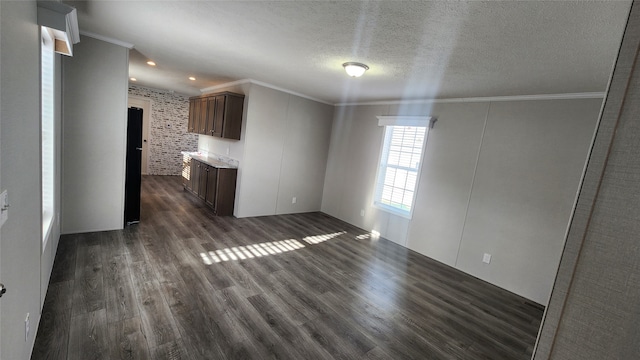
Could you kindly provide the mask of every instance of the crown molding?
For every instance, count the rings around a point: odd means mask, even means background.
[[[602,92],[585,92],[583,93],[546,94],[534,95],[523,95],[505,96],[483,97],[456,98],[442,99],[431,99],[409,100],[376,101],[368,102],[336,103],[335,106],[350,106],[373,105],[404,105],[430,103],[456,103],[479,102],[491,102],[514,101],[547,100],[583,99],[603,99],[606,93]]]
[[[99,40],[103,41],[120,46],[130,49],[134,48],[134,44],[133,44],[116,39],[107,37],[99,34],[84,31],[80,31],[80,35],[81,35],[93,38]]]
[[[200,89],[201,93],[205,94],[208,93],[217,91],[225,89],[230,87],[237,86],[249,83],[251,83],[251,79],[243,79],[235,81],[212,86],[205,88]]]
[[[481,102],[527,101],[540,100],[557,100],[580,99],[604,99],[606,92],[600,92],[565,93],[555,94],[519,95],[507,96],[476,97],[460,98],[436,99],[400,100],[361,102],[333,103],[297,92],[264,82],[248,78],[200,89],[202,93],[213,92],[235,86],[246,84],[254,84],[269,88],[293,95],[329,105],[336,106],[351,106],[374,105],[404,105],[430,103],[458,103]]]
[[[268,83],[252,79],[244,79],[200,89],[200,90],[204,95],[204,93],[213,92],[231,87],[250,83],[286,93],[303,98],[305,98],[317,102],[333,106],[336,104],[330,102],[287,89]]]

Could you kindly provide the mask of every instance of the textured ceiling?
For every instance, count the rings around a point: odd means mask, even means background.
[[[199,94],[201,89],[241,79],[251,79],[267,83],[331,103],[410,99],[550,94],[604,91],[615,59],[630,6],[630,1],[406,1],[361,2],[357,1],[101,1],[64,2],[77,7],[80,30],[134,44],[130,60],[130,75],[138,78],[138,84],[188,94]],[[348,78],[341,66],[346,60],[367,63],[371,68],[361,79]],[[153,68],[145,64],[147,59],[153,59],[158,65]],[[196,76],[196,81],[187,80],[187,76]]]

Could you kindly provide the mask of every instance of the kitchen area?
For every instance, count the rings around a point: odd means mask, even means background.
[[[315,211],[320,209],[332,124],[333,106],[308,99],[247,81],[231,85],[202,89],[202,95],[191,96],[129,84],[129,97],[150,99],[151,105],[148,141],[149,153],[147,175],[180,176],[182,187],[186,193],[209,207],[214,215],[244,217]]]
[[[233,215],[238,165],[238,161],[229,157],[198,150],[198,136],[203,135],[237,142],[240,138],[242,119],[244,95],[227,92],[210,94],[188,98],[183,95],[133,85],[129,87],[130,99],[150,99],[151,108],[146,110],[150,112],[147,134],[143,136],[145,144],[149,146],[147,165],[143,170],[143,174],[156,175],[181,175],[184,189],[203,201],[217,216],[229,216]],[[176,171],[176,155],[181,155],[179,172]]]

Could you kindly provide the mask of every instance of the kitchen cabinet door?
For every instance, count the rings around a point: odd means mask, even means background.
[[[216,97],[216,98],[223,106],[218,113],[222,119],[221,137],[229,139],[240,140],[243,113],[244,97],[245,96],[231,93],[227,93]]]
[[[200,181],[199,181],[201,174],[201,167],[203,164],[199,161],[192,159],[191,166],[191,179],[190,177],[191,184],[191,188],[194,193],[197,194],[199,193],[199,189]]]
[[[216,215],[223,216],[233,216],[236,189],[237,169],[220,169],[218,169],[215,205],[215,209]]]
[[[201,98],[199,99],[198,122],[198,133],[201,134],[207,135],[207,98]]]
[[[190,99],[189,102],[189,106],[188,127],[188,132],[197,132],[197,126],[196,115],[197,111],[196,108],[198,103],[199,105],[199,100],[197,99]]]
[[[215,202],[217,194],[217,179],[218,169],[214,167],[209,166],[207,170],[206,188],[207,190],[205,196],[205,203],[211,207],[215,207]]]
[[[225,117],[224,119],[225,111],[225,105],[226,95],[215,96],[215,97],[211,98],[213,104],[215,104],[215,115],[212,120],[213,124],[212,130],[211,132],[211,136],[222,137],[223,135],[223,130],[225,125],[224,123]]]
[[[198,191],[197,193],[198,197],[199,197],[204,200],[206,196],[207,190],[207,184],[208,174],[210,170],[210,166],[207,165],[203,163],[201,163],[201,168],[198,181],[199,181]]]
[[[206,134],[212,136],[218,136],[216,132],[216,97],[206,97],[207,105],[206,129]]]

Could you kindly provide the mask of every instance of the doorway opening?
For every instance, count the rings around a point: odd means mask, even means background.
[[[151,100],[147,98],[138,97],[132,96],[128,96],[128,107],[134,107],[139,108],[143,110],[142,139],[142,147],[141,170],[141,174],[145,175],[149,174],[149,169],[148,165],[150,160],[151,155],[149,149],[150,143],[149,130],[151,107]]]

